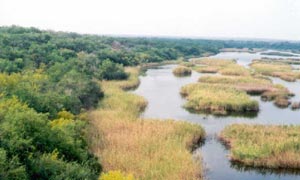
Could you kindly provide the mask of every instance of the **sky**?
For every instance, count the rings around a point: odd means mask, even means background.
[[[108,35],[158,36],[221,38],[255,38],[289,40],[300,40],[300,0],[0,0],[0,26],[16,25],[28,27],[34,27],[59,31],[64,31]]]

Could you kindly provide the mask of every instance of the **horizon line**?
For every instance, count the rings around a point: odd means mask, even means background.
[[[49,28],[45,28],[34,26],[24,26],[13,24],[9,25],[0,25],[0,27],[12,27],[14,26],[26,28],[35,28],[43,31],[56,32],[71,33],[75,33],[83,35],[94,35],[101,36],[114,37],[143,38],[156,38],[177,39],[184,39],[205,40],[212,40],[231,41],[229,40],[236,41],[253,41],[257,42],[261,41],[266,42],[285,42],[296,43],[300,43],[300,39],[298,40],[287,39],[281,38],[272,38],[252,37],[236,37],[216,36],[196,36],[198,35],[192,36],[172,35],[167,35],[159,34],[155,35],[139,34],[125,34],[127,33],[122,34],[118,34],[112,33],[113,34],[105,33],[88,33],[72,31],[58,30]]]

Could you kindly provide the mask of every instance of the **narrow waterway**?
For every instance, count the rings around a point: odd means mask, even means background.
[[[300,172],[280,171],[274,171],[259,169],[249,169],[242,166],[232,164],[229,160],[227,156],[229,152],[218,140],[216,136],[225,126],[234,123],[278,124],[300,124],[300,111],[293,111],[289,108],[283,109],[278,108],[271,102],[262,102],[259,97],[252,97],[259,101],[260,106],[260,110],[258,114],[254,116],[242,117],[226,116],[228,117],[216,117],[211,115],[195,114],[189,112],[182,107],[185,101],[179,94],[180,88],[187,84],[196,82],[202,74],[195,72],[189,77],[176,77],[172,74],[172,70],[176,65],[166,65],[158,68],[148,69],[145,75],[140,77],[141,83],[139,87],[133,92],[146,98],[148,102],[148,106],[142,116],[146,118],[172,119],[179,120],[184,120],[195,123],[201,124],[205,129],[207,136],[205,143],[195,151],[201,151],[204,165],[206,169],[205,174],[205,179],[218,180],[238,180],[242,179],[247,180],[261,179],[284,180],[293,180],[300,179]],[[218,58],[236,59],[238,63],[246,66],[250,63],[252,59],[256,59],[262,57],[259,53],[254,54],[244,53],[221,53],[211,57]],[[300,101],[300,82],[289,82],[283,81],[277,78],[272,78],[273,82],[282,84],[291,90],[296,96],[291,100],[296,101]]]

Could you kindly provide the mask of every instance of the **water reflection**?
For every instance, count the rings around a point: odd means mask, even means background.
[[[238,162],[231,161],[231,165],[230,167],[235,169],[241,172],[248,172],[250,171],[261,174],[262,175],[266,175],[264,176],[271,175],[283,176],[288,175],[296,175],[299,179],[300,171],[296,169],[279,169],[261,168],[257,168],[249,166],[246,166]]]
[[[233,112],[228,112],[225,114],[224,115],[220,114],[215,114],[211,116],[214,116],[216,118],[235,117],[242,117],[252,119],[256,118],[259,112],[260,111],[249,111],[239,112],[235,112],[231,111]],[[205,116],[202,118],[206,119],[207,116],[211,115],[211,113],[207,111],[194,111],[196,110],[186,108],[187,111],[191,113],[200,115]]]

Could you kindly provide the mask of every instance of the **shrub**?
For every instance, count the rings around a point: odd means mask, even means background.
[[[99,73],[99,77],[102,79],[109,80],[119,80],[126,79],[128,76],[127,72],[126,74],[123,67],[123,66],[119,64],[113,62],[107,59],[103,61],[100,67]]]
[[[0,177],[6,179],[73,179],[96,178],[100,172],[101,168],[96,159],[88,151],[83,135],[85,124],[80,120],[54,121],[50,123],[45,114],[40,114],[15,99],[0,99],[0,114],[1,118],[0,125],[0,130],[1,134],[0,139],[0,168]]]

